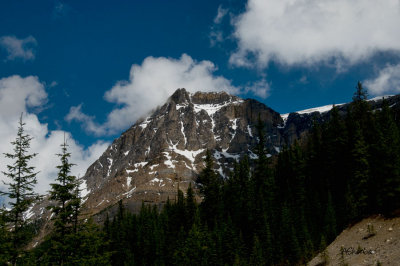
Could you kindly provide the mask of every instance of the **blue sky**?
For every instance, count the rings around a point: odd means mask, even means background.
[[[174,0],[144,1],[57,1],[53,0],[25,1],[1,0],[0,5],[0,90],[1,113],[0,152],[8,152],[11,148],[9,141],[15,137],[17,117],[24,111],[28,130],[35,138],[33,146],[41,154],[37,161],[45,185],[55,173],[50,162],[57,163],[57,158],[53,158],[65,132],[68,136],[75,161],[78,165],[76,172],[82,175],[89,164],[97,158],[108,144],[152,108],[161,103],[178,87],[184,87],[191,91],[227,91],[245,98],[255,98],[281,113],[285,113],[317,106],[350,101],[357,81],[362,81],[372,96],[399,93],[400,86],[400,0],[353,0],[255,0],[241,1],[237,0],[189,1]]]

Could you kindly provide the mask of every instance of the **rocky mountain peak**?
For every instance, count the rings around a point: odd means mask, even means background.
[[[238,97],[227,94],[229,93],[223,92],[197,92],[192,95],[192,102],[196,104],[222,104],[228,102],[237,101],[242,100]]]
[[[199,91],[195,93],[190,93],[184,88],[178,88],[172,95],[172,96],[168,99],[176,104],[182,104],[191,102],[194,104],[223,104],[229,102],[238,101],[242,100],[239,97],[231,95],[223,91],[219,92],[203,92]]]
[[[176,104],[186,103],[190,101],[190,93],[185,90],[187,89],[183,88],[179,88],[173,93],[169,100],[174,102]]]
[[[233,168],[233,163],[241,157],[246,155],[252,158],[256,158],[254,151],[258,140],[255,127],[259,116],[265,124],[265,133],[268,137],[266,147],[270,154],[277,153],[284,142],[277,126],[284,122],[278,113],[254,100],[244,100],[224,92],[202,92],[190,93],[182,88],[175,91],[166,103],[157,109],[154,113],[139,121],[117,139],[113,143],[96,162],[91,165],[84,177],[87,187],[88,194],[85,205],[89,213],[96,213],[122,199],[133,208],[139,208],[142,202],[164,203],[168,198],[175,199],[178,187],[185,191],[190,184],[195,188],[197,176],[204,166],[203,161],[206,151],[210,149],[215,159],[215,169],[224,179]]]

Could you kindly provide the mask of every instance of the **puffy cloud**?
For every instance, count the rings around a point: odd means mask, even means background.
[[[106,128],[105,126],[102,126],[94,122],[94,116],[90,116],[83,113],[81,109],[83,104],[79,104],[81,105],[71,107],[69,112],[65,118],[65,120],[70,122],[75,120],[76,121],[81,122],[84,126],[86,131],[89,132],[95,133],[97,135],[104,135],[107,133]]]
[[[58,171],[55,167],[60,164],[60,159],[55,155],[61,152],[60,146],[63,142],[65,134],[71,154],[71,162],[75,164],[72,168],[72,174],[83,176],[88,166],[96,160],[106,148],[109,144],[100,141],[87,148],[85,148],[73,139],[70,133],[61,130],[51,131],[48,129],[47,125],[40,122],[36,114],[31,111],[32,108],[37,109],[47,102],[47,94],[43,83],[41,83],[37,77],[29,76],[24,78],[19,76],[12,76],[0,79],[0,167],[0,171],[6,171],[6,165],[13,162],[3,156],[3,153],[12,153],[13,146],[9,143],[15,139],[17,131],[18,123],[21,113],[23,113],[23,122],[26,123],[24,131],[32,137],[30,153],[39,153],[30,163],[40,172],[37,177],[38,181],[36,189],[39,193],[44,193],[49,190],[49,183],[54,182]],[[8,181],[4,175],[0,174],[0,181]],[[6,189],[2,182],[0,182],[0,190]]]
[[[248,0],[245,12],[233,20],[234,34],[238,44],[238,49],[230,56],[230,63],[238,66],[257,67],[266,67],[271,60],[287,65],[305,64],[309,66],[316,63],[338,61],[336,65],[341,66],[354,64],[371,56],[377,51],[383,51],[400,52],[400,0],[355,0],[351,1],[343,0]]]
[[[17,37],[13,36],[4,36],[0,37],[0,46],[2,46],[7,52],[8,53],[7,60],[13,60],[17,59],[28,60],[33,60],[35,57],[35,52],[33,48],[37,46],[37,42],[34,37],[30,36],[24,39],[18,39]]]
[[[270,84],[267,82],[265,78],[261,79],[261,80],[251,83],[244,89],[246,93],[250,92],[259,97],[264,99],[268,97],[269,95],[270,88]]]
[[[396,65],[389,65],[381,70],[376,78],[364,81],[364,85],[368,88],[369,93],[373,95],[383,95],[387,93],[400,93],[400,64]]]
[[[131,67],[129,80],[119,82],[104,94],[105,99],[109,102],[117,104],[117,107],[110,112],[105,123],[101,124],[97,124],[93,121],[93,117],[87,115],[82,112],[81,106],[71,107],[70,111],[66,118],[67,121],[81,121],[86,131],[92,133],[99,135],[106,134],[113,134],[129,127],[138,119],[142,117],[159,105],[163,104],[172,93],[178,88],[185,88],[189,91],[193,92],[200,91],[225,91],[231,93],[237,93],[244,88],[239,88],[232,85],[231,81],[221,76],[213,75],[217,68],[211,61],[196,61],[184,53],[179,59],[160,57],[149,57],[145,58],[141,65],[134,65]],[[253,86],[252,89],[255,93],[262,89],[261,95],[266,95],[265,91],[267,87]]]
[[[229,10],[224,8],[220,5],[218,8],[217,13],[213,21],[214,23],[211,27],[209,38],[211,47],[215,46],[218,42],[219,43],[223,42],[224,38],[223,30],[222,29],[221,24],[224,19],[228,13]]]

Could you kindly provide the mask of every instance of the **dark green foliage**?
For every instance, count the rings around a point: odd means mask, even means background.
[[[7,229],[6,224],[6,216],[5,211],[2,207],[0,210],[0,265],[6,265],[8,261],[10,261],[11,257],[12,247],[10,239],[10,235]]]
[[[33,190],[34,185],[37,183],[36,176],[35,167],[29,165],[29,161],[35,157],[36,153],[30,154],[28,152],[32,138],[24,132],[24,125],[21,114],[16,140],[10,143],[14,146],[13,153],[5,153],[5,157],[14,160],[12,164],[7,166],[8,171],[2,173],[10,179],[10,183],[3,183],[8,186],[8,192],[0,192],[0,194],[8,196],[11,200],[9,203],[11,209],[2,215],[5,220],[13,229],[9,235],[12,247],[11,251],[11,260],[14,265],[17,261],[17,259],[23,251],[23,247],[27,244],[29,240],[28,235],[25,230],[28,224],[28,219],[24,219],[24,214],[32,203],[39,197]]]
[[[217,255],[215,249],[215,243],[212,239],[210,233],[206,230],[205,230],[200,226],[194,224],[188,234],[188,235],[182,244],[178,245],[178,249],[174,253],[174,264],[179,265],[214,265],[217,260]]]
[[[70,251],[67,258],[67,264],[74,265],[109,265],[109,260],[111,253],[107,251],[107,247],[108,243],[104,241],[104,233],[98,225],[94,224],[93,220],[89,219],[88,221],[80,226],[75,234],[70,234],[67,238],[67,242],[71,243],[70,246]]]
[[[372,159],[371,167],[373,174],[371,187],[373,188],[372,193],[376,193],[376,207],[387,214],[392,210],[400,208],[400,143],[399,128],[395,125],[394,117],[386,101],[385,100],[381,111],[377,113],[377,120],[379,132],[378,142],[374,149],[375,155]]]
[[[60,260],[63,265],[110,265],[110,255],[108,243],[105,239],[106,238],[104,233],[98,225],[94,224],[90,218],[87,222],[78,227],[76,233],[66,235],[64,240],[61,244],[57,235],[52,234],[29,254],[30,256],[22,263],[25,265],[60,265]],[[61,260],[59,256],[64,256]]]
[[[71,176],[71,168],[73,164],[69,162],[70,154],[67,149],[68,146],[65,140],[61,147],[62,152],[56,156],[60,156],[61,164],[56,167],[59,169],[58,175],[56,179],[57,183],[51,183],[50,200],[54,200],[55,204],[49,207],[54,215],[54,222],[55,230],[59,235],[61,240],[66,235],[76,230],[76,220],[79,214],[80,199],[79,194],[79,183],[75,176]]]
[[[198,184],[200,184],[200,191],[204,197],[202,202],[201,209],[202,217],[206,220],[209,227],[214,227],[215,224],[218,218],[218,214],[220,213],[221,187],[221,180],[219,176],[215,173],[214,168],[211,152],[207,150],[205,162],[206,166],[200,174],[197,180]]]
[[[362,84],[359,80],[356,87],[356,91],[353,96],[353,102],[358,102],[367,100],[368,95],[367,90],[362,87]]]
[[[76,252],[75,248],[78,235],[78,219],[81,200],[79,193],[79,183],[75,176],[71,176],[71,167],[74,165],[69,162],[70,154],[67,149],[68,146],[65,140],[61,147],[61,153],[56,155],[60,157],[61,164],[56,167],[59,169],[58,175],[56,179],[57,183],[52,183],[51,185],[50,198],[55,204],[49,207],[54,215],[54,230],[48,242],[50,242],[50,251],[46,253],[46,260],[50,261],[57,264],[64,264],[72,260]]]

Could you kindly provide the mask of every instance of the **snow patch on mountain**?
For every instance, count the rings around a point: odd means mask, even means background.
[[[177,148],[178,142],[175,144],[172,143],[172,141],[170,141],[169,146],[170,151],[172,151],[185,157],[193,164],[195,160],[196,157],[206,149],[192,150],[181,150]]]
[[[127,177],[126,182],[126,186],[129,188],[131,184],[132,177],[128,176]]]
[[[378,96],[367,100],[370,101],[378,101],[384,99],[386,99],[395,95],[384,95],[382,96]]]
[[[86,180],[82,180],[82,181],[79,186],[79,191],[80,189],[82,199],[86,199],[90,192],[90,191],[87,186]]]
[[[174,160],[172,160],[172,158],[169,153],[170,152],[163,152],[163,153],[167,159],[167,160],[164,161],[164,164],[169,168],[175,168],[174,162],[178,162]]]
[[[343,103],[341,104],[336,104],[328,105],[312,108],[302,110],[293,112],[293,113],[297,113],[301,115],[302,114],[307,114],[317,112],[322,113],[330,111],[334,106],[339,106],[343,105]],[[286,122],[288,117],[290,113],[285,113],[287,114],[281,114],[281,118]]]
[[[139,125],[142,129],[142,130],[146,128],[151,121],[151,119],[152,118],[148,117],[140,124]]]

